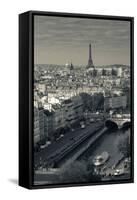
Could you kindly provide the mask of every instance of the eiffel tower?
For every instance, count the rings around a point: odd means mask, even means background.
[[[92,68],[94,68],[92,57],[91,44],[89,44],[89,58],[88,62],[87,69]]]

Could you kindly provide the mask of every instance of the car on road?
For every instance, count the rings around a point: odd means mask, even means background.
[[[105,151],[103,152],[99,155],[95,156],[93,160],[93,164],[96,166],[98,166],[102,165],[106,163],[110,157],[109,153]]]
[[[40,149],[43,149],[47,147],[51,144],[51,141],[47,141],[46,144],[40,146]]]
[[[84,123],[83,125],[82,123],[81,128],[84,129],[85,127]]]

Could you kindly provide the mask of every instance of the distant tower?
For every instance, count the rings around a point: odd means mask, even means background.
[[[92,57],[91,44],[89,44],[89,58],[87,68],[94,68]]]
[[[74,70],[74,67],[71,60],[70,69],[70,70]]]

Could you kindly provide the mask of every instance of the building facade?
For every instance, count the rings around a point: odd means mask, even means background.
[[[40,140],[40,136],[39,123],[39,115],[38,108],[34,107],[34,148],[36,145]]]
[[[105,110],[114,109],[121,108],[125,109],[123,108],[126,108],[127,104],[127,96],[119,96],[115,97],[106,97],[105,99],[104,106]]]

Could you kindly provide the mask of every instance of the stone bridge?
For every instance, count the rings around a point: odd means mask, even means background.
[[[123,128],[129,126],[130,126],[131,123],[130,118],[121,118],[123,117],[119,118],[113,117],[108,119],[107,119],[105,123],[106,127],[110,127],[108,128],[112,127],[117,129],[117,128],[121,129],[119,128]]]

